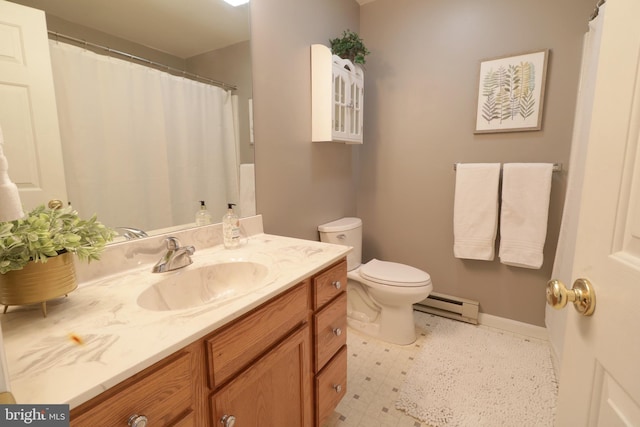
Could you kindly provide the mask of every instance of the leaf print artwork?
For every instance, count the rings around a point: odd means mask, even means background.
[[[481,63],[476,126],[476,133],[531,130],[540,130],[541,116],[546,72],[547,50],[532,53],[486,61]]]
[[[508,69],[501,67],[496,71],[491,70],[486,74],[483,89],[483,94],[486,98],[483,107],[483,118],[489,123],[493,120],[513,120],[519,116],[525,118],[529,117],[534,112],[535,100],[531,97],[535,86],[535,66],[530,62],[523,62],[516,66],[510,65]]]

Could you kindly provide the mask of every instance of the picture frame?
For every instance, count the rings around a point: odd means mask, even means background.
[[[480,63],[475,134],[504,132],[535,131],[541,130],[549,49],[542,50],[484,60]]]

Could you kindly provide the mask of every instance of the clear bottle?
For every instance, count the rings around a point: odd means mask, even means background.
[[[195,220],[196,226],[199,226],[211,224],[211,221],[212,217],[205,204],[205,201],[200,201],[200,207],[198,211],[196,212],[195,216]]]
[[[223,241],[225,248],[230,249],[239,247],[240,243],[240,233],[239,218],[234,212],[232,207],[236,205],[229,202],[227,213],[223,216],[222,220],[223,234]]]

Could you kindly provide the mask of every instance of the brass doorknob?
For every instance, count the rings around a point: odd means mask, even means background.
[[[546,300],[549,305],[556,309],[561,309],[566,306],[568,302],[572,302],[576,310],[581,314],[585,316],[591,316],[595,309],[596,301],[595,292],[592,285],[587,279],[579,278],[574,283],[572,289],[567,289],[565,285],[559,280],[554,279],[549,281],[546,288]]]
[[[48,207],[53,210],[59,209],[63,207],[63,203],[61,200],[55,199],[53,199],[48,202]]]

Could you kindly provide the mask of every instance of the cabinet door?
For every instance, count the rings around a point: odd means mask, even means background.
[[[348,71],[338,65],[334,65],[333,70],[333,83],[332,87],[333,97],[332,128],[332,135],[334,140],[344,140],[348,135],[348,119],[350,98],[349,93],[349,76]]]
[[[222,419],[234,417],[237,426],[254,427],[312,426],[312,410],[310,360],[311,362],[309,325],[304,325],[260,359],[222,388],[211,397],[212,413],[212,425],[220,425]]]
[[[349,133],[348,138],[356,142],[362,142],[363,130],[363,86],[364,88],[363,80],[355,73],[351,75],[349,83],[349,94],[348,115]]]
[[[364,84],[361,70],[352,65],[353,71],[340,63],[333,63],[333,83],[332,87],[333,99],[332,126],[332,139],[342,141],[349,143],[361,143],[363,131],[363,90]]]
[[[9,163],[9,175],[19,188],[21,200],[25,209],[29,210],[52,199],[60,199],[66,207],[67,197],[57,112],[46,25],[44,12],[10,2],[0,2],[0,76],[0,127],[4,135],[4,151]]]

